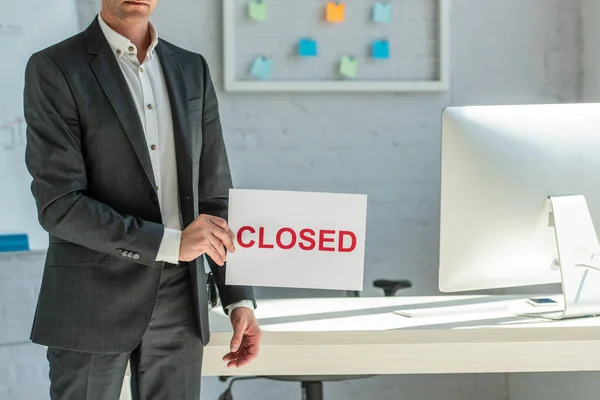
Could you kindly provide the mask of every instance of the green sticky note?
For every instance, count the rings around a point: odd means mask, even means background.
[[[350,56],[343,56],[340,62],[339,73],[346,77],[355,77],[357,73],[358,63],[354,57]]]
[[[254,1],[250,1],[248,5],[248,14],[250,18],[259,21],[263,21],[267,19],[267,5],[265,0],[258,0]]]

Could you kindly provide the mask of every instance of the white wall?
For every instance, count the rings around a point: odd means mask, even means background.
[[[596,372],[573,372],[571,373],[547,373],[513,374],[509,375],[507,380],[510,400],[562,400],[567,399],[588,400],[597,399],[600,391],[600,381]],[[583,78],[581,84],[582,100],[592,102],[600,101],[600,0],[581,0],[581,18],[582,49],[581,53]]]
[[[230,94],[222,92],[221,11],[219,1],[178,0],[174,2],[161,1],[154,20],[160,35],[184,47],[203,53],[208,59],[218,91],[224,128],[236,186],[243,187],[368,193],[369,197],[369,220],[365,282],[365,295],[379,295],[369,284],[377,277],[408,277],[415,285],[407,294],[437,293],[437,264],[440,127],[440,110],[449,104],[483,104],[575,101],[579,98],[581,89],[581,41],[579,0],[504,0],[500,1],[454,0],[452,16],[452,89],[449,93],[409,95],[377,94],[336,95]],[[487,375],[388,376],[326,385],[327,399],[504,400],[509,396],[505,374]],[[22,376],[46,377],[45,359],[35,346],[0,346],[0,400],[47,399],[45,387],[31,385]],[[299,387],[294,384],[253,381],[239,383],[234,392],[237,400],[299,398]],[[304,295],[340,295],[336,293],[293,290],[258,289],[259,297],[278,297]],[[203,399],[216,399],[223,386],[216,378],[204,378]],[[39,276],[22,282],[31,298],[35,297]],[[0,312],[0,327],[11,326],[13,321],[1,318],[7,313]],[[16,267],[3,267],[0,294],[4,279]],[[15,293],[6,292],[0,299],[10,299]],[[28,322],[31,315],[22,314]]]
[[[583,97],[584,101],[600,101],[600,1],[596,0],[582,0],[582,6],[583,52],[583,74],[584,72]]]

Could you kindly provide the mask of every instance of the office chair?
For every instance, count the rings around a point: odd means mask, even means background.
[[[292,382],[299,382],[301,386],[303,400],[323,400],[323,383],[328,382],[334,382],[366,378],[373,375],[332,375],[328,376],[267,376],[245,377],[237,377],[230,379],[229,386],[220,396],[218,400],[233,400],[232,389],[233,384],[237,381],[262,378],[281,381]],[[399,290],[412,287],[412,282],[409,280],[394,280],[378,279],[373,282],[373,286],[382,289],[386,297],[395,296]],[[360,291],[347,291],[347,297],[360,297]],[[226,382],[230,377],[220,376],[219,381]]]

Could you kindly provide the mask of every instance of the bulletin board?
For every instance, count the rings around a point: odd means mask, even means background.
[[[241,92],[431,92],[448,90],[450,77],[450,0],[352,0],[338,1],[316,0],[223,0],[224,70],[225,91]]]

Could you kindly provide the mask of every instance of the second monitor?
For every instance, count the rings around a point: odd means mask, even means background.
[[[564,310],[546,316],[550,318],[574,317],[600,313],[600,248],[594,226],[600,227],[600,104],[551,104],[537,105],[451,107],[443,111],[442,128],[439,287],[443,293],[559,283],[563,284]]]

